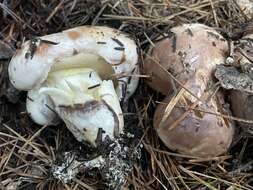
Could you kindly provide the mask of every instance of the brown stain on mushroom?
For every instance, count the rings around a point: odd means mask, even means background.
[[[79,33],[87,33],[94,34],[100,31],[100,29],[99,28],[95,28],[90,26],[81,26],[83,27],[79,27],[78,30]]]
[[[70,31],[67,33],[70,39],[75,40],[81,37],[81,33],[76,31]]]
[[[123,52],[120,62],[120,64],[126,61],[126,56],[124,52]]]
[[[46,43],[41,43],[37,48],[36,53],[37,55],[41,55],[41,56],[45,55],[49,48],[50,47],[53,45]]]
[[[59,109],[67,113],[72,113],[78,111],[85,113],[85,112],[89,112],[96,108],[100,106],[100,103],[98,101],[94,100],[90,101],[88,101],[83,104],[79,103],[81,104],[67,105],[60,105],[57,107],[61,108]]]

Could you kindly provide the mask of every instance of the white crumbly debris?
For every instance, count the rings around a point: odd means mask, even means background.
[[[52,173],[55,178],[58,179],[63,182],[66,183],[72,180],[76,176],[79,171],[78,167],[80,164],[81,163],[75,160],[75,155],[70,152],[66,152],[64,156],[64,158],[65,162],[64,162],[60,165],[53,165],[52,168]]]
[[[115,143],[111,145],[115,146],[113,150],[110,153],[108,159],[109,169],[105,177],[108,180],[109,184],[108,182],[109,187],[113,187],[115,188],[120,186],[125,183],[126,177],[131,171],[132,167],[125,159],[127,158],[128,149],[129,148],[125,147],[122,148],[121,144],[117,142],[115,142]]]
[[[76,160],[75,154],[74,154],[70,152],[66,152],[64,155],[64,162],[60,165],[56,165],[52,166],[52,173],[55,178],[65,183],[69,182],[76,177],[77,173],[78,173],[81,166],[87,169],[98,168],[104,167],[105,161],[102,157],[103,156],[96,157],[95,159],[87,161],[81,162]]]
[[[86,169],[101,168],[105,166],[105,160],[106,159],[102,158],[102,156],[99,156],[94,159],[89,161],[82,162],[82,167],[86,168]]]
[[[129,147],[125,145],[120,143],[119,140],[114,142],[111,146],[114,146],[113,150],[110,153],[107,160],[107,170],[105,173],[105,178],[108,182],[108,185],[110,189],[121,189],[121,186],[125,183],[126,179],[126,178],[132,170],[133,164],[133,158],[135,159],[139,159],[141,155],[140,152],[140,148],[134,148],[136,149],[130,151]]]
[[[119,139],[109,145],[111,149],[109,155],[105,157],[99,156],[94,159],[87,161],[77,161],[73,153],[69,152],[65,153],[64,158],[65,162],[60,165],[53,165],[52,170],[53,176],[58,179],[65,183],[69,182],[74,179],[77,174],[80,170],[88,171],[97,168],[101,173],[103,177],[107,182],[108,187],[111,189],[120,189],[126,180],[126,178],[132,170],[133,163],[136,158],[140,160],[141,154],[140,147],[132,149],[119,141],[123,139]]]

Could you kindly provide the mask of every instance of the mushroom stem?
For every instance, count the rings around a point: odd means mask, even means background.
[[[96,146],[103,142],[107,136],[112,140],[122,132],[124,123],[123,122],[123,117],[118,98],[112,81],[101,80],[97,73],[91,69],[84,68],[82,69],[72,69],[50,73],[48,78],[43,87],[38,90],[40,94],[47,95],[51,98],[55,106],[55,110],[79,142],[80,141],[86,141],[95,146]]]
[[[49,96],[45,94],[41,94],[36,90],[31,90],[28,92],[26,104],[27,111],[30,116],[37,124],[42,125],[55,125],[59,123],[59,117],[57,113],[56,113],[54,109],[55,109],[54,104]]]

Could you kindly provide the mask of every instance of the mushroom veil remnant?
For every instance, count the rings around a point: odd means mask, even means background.
[[[216,115],[216,113],[228,114],[230,110],[226,110],[223,96],[215,90],[215,84],[213,78],[214,69],[220,64],[225,62],[226,54],[228,50],[228,45],[225,39],[213,29],[207,26],[200,24],[184,24],[184,25],[172,28],[169,33],[168,37],[156,43],[154,47],[150,51],[144,63],[144,73],[150,76],[152,79],[147,81],[151,87],[167,96],[162,104],[157,107],[154,118],[154,125],[160,138],[170,148],[181,153],[194,156],[205,157],[210,157],[219,155],[227,151],[232,141],[234,130],[234,126],[233,122],[225,118]],[[169,73],[173,75],[176,79],[171,78]],[[213,115],[206,111],[214,113]]]
[[[27,109],[33,120],[40,125],[57,124],[61,118],[69,129],[79,141],[87,141],[93,145],[96,146],[107,137],[113,139],[118,136],[122,132],[124,124],[120,102],[129,98],[134,92],[138,84],[138,78],[136,75],[139,71],[138,64],[137,47],[134,41],[118,30],[106,27],[90,26],[81,26],[57,33],[36,38],[25,42],[12,58],[9,67],[9,75],[11,83],[18,89],[28,91],[27,102]]]

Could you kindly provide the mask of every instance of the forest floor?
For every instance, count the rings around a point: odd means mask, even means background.
[[[26,93],[15,90],[11,85],[8,79],[8,63],[15,50],[25,41],[34,37],[57,32],[70,28],[83,25],[104,25],[119,29],[129,34],[138,44],[140,56],[140,67],[143,63],[143,60],[150,44],[154,43],[162,34],[170,28],[185,23],[202,23],[215,28],[225,34],[227,39],[235,39],[242,29],[250,22],[250,18],[247,17],[233,0],[134,0],[62,0],[10,1],[2,0],[0,4],[0,189],[10,189],[18,186],[18,189],[47,189],[51,190],[60,189],[72,190],[83,189],[107,189],[109,184],[104,180],[102,171],[81,171],[71,182],[65,183],[54,178],[52,174],[52,166],[63,161],[65,152],[71,152],[79,156],[89,157],[94,150],[88,146],[77,141],[62,123],[57,126],[38,126],[30,118],[25,109]],[[224,189],[228,190],[241,189],[249,190],[253,188],[253,134],[249,131],[240,128],[228,153],[211,159],[203,159],[179,154],[170,150],[162,143],[152,125],[152,120],[155,108],[164,97],[150,89],[145,82],[145,78],[141,78],[137,91],[130,100],[125,115],[126,131],[135,136],[130,138],[128,147],[141,152],[131,160],[131,169],[124,182],[122,189],[148,190],[169,189],[187,190],[194,189]]]

